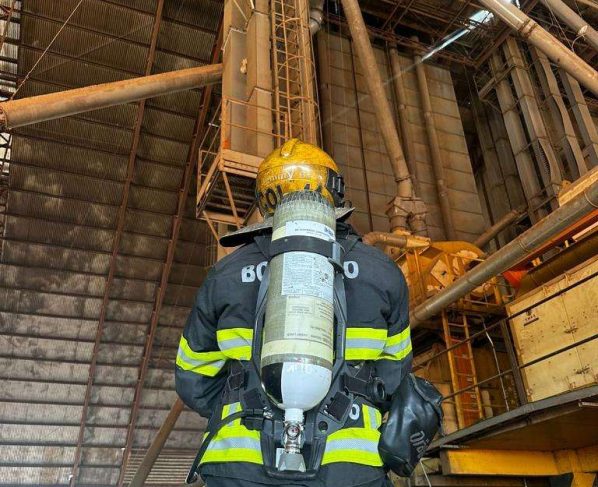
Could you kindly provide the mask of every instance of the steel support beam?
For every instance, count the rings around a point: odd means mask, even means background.
[[[202,104],[196,121],[193,139],[190,147],[183,177],[180,186],[176,212],[173,216],[172,229],[162,273],[146,335],[142,362],[140,368],[135,390],[131,415],[127,431],[122,463],[118,482],[118,486],[122,487],[133,444],[133,439],[140,407],[141,397],[144,387],[157,328],[164,298],[168,284],[176,248],[179,238],[181,225],[183,221],[186,204],[198,159],[198,153],[205,134],[212,94],[212,86],[207,86],[204,90],[202,96]],[[212,51],[211,58],[213,62],[217,61],[220,55],[222,40],[222,22],[218,29],[218,33]],[[151,466],[149,461],[145,467],[150,473]],[[156,448],[159,455],[160,449]]]
[[[443,475],[489,475],[535,477],[555,476],[570,473],[575,474],[571,486],[591,487],[598,465],[598,446],[591,446],[587,448],[551,451],[470,449],[452,449],[444,450],[440,452]]]
[[[523,258],[539,248],[548,241],[556,237],[571,225],[598,208],[598,182],[593,182],[584,190],[505,246],[446,288],[414,309],[409,316],[412,328],[431,318],[491,278],[501,273],[515,265]]]
[[[123,189],[121,204],[118,211],[115,235],[113,241],[108,274],[106,279],[100,312],[86,387],[77,443],[74,458],[74,463],[69,485],[74,487],[77,483],[80,466],[87,419],[95,377],[97,359],[101,344],[106,316],[116,270],[118,256],[124,229],[131,185],[133,180],[136,160],[141,134],[142,124],[145,112],[145,99],[139,103],[137,111],[131,146]],[[165,0],[159,0],[157,4],[145,69],[145,75],[149,76],[154,65],[158,36],[161,24],[164,5]]]
[[[485,7],[518,33],[531,44],[541,50],[554,62],[561,67],[598,96],[598,72],[560,42],[508,0],[479,0]]]
[[[204,66],[92,86],[4,102],[0,104],[0,130],[5,130],[78,114],[90,111],[133,102],[192,89],[220,82],[222,75],[222,64],[213,64]]]
[[[570,27],[572,28],[576,35],[584,38],[591,47],[598,51],[598,32],[573,10],[561,0],[540,0],[544,5],[560,19]]]
[[[500,450],[462,449],[464,450],[445,450],[441,451],[442,474],[455,475],[486,475],[519,476],[531,477],[536,476],[553,476],[561,474],[553,454],[549,451]]]

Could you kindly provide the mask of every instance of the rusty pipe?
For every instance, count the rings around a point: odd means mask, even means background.
[[[461,298],[493,277],[511,268],[535,250],[589,213],[598,209],[598,181],[595,181],[582,192],[545,217],[525,232],[500,249],[450,285],[412,310],[410,314],[410,324],[414,327],[433,317]]]
[[[479,0],[481,4],[503,21],[510,27],[518,32],[528,42],[540,49],[550,59],[594,93],[598,97],[598,72],[575,54],[508,0]]]
[[[561,0],[541,0],[543,4],[565,23],[574,30],[577,35],[584,38],[594,49],[598,51],[598,32],[592,26]]]
[[[415,153],[413,145],[413,140],[410,128],[411,124],[408,117],[407,100],[407,96],[402,77],[402,69],[400,64],[400,60],[396,44],[389,46],[389,57],[395,95],[398,107],[398,112],[402,146],[406,160],[407,165],[415,188],[419,193],[417,169],[417,164],[415,160]]]
[[[401,249],[407,249],[424,248],[430,245],[430,241],[428,238],[424,237],[415,236],[407,234],[396,234],[377,231],[366,233],[362,238],[363,242],[369,245],[375,245],[379,243]]]
[[[483,232],[473,243],[479,248],[482,248],[501,232],[524,214],[527,210],[527,206],[522,206],[522,207],[512,210],[499,219],[496,223]]]
[[[376,60],[373,48],[370,41],[362,14],[357,0],[341,0],[344,11],[357,54],[362,67],[368,90],[377,120],[391,163],[395,180],[397,184],[397,193],[399,197],[407,199],[413,198],[414,194],[412,184],[411,177],[397,132],[390,106]]]
[[[448,240],[457,240],[447,187],[445,181],[444,170],[438,137],[435,124],[425,68],[422,56],[417,53],[414,56],[414,61],[424,120],[433,172],[436,184],[437,197],[442,219],[444,234]]]
[[[217,83],[222,79],[222,64],[213,64],[204,66],[96,85],[21,99],[8,101],[0,104],[0,126],[2,130],[15,128],[95,110],[133,102],[149,98],[178,92]]]

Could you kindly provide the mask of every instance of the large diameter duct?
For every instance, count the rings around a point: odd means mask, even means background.
[[[518,32],[522,37],[542,51],[550,59],[598,96],[598,72],[551,35],[536,22],[507,0],[480,0],[480,3],[502,20],[510,27]]]
[[[114,106],[218,83],[222,77],[222,63],[204,66],[91,86],[0,103],[0,128],[4,130],[74,115],[90,111]]]
[[[399,197],[408,199],[414,197],[411,179],[394,121],[392,112],[386,94],[375,56],[357,0],[341,0],[344,11],[357,54],[361,64],[373,107],[382,135],[386,148],[390,157],[397,188],[397,193]]]
[[[584,37],[593,48],[598,51],[598,32],[573,10],[561,0],[542,0],[542,3],[549,9],[559,18],[575,31],[576,35]]]
[[[334,355],[334,304],[333,300],[335,270],[326,256],[304,251],[287,251],[272,257],[269,266],[269,278],[260,361],[261,377],[266,393],[285,414],[285,430],[283,434],[284,453],[277,462],[279,470],[306,470],[300,451],[303,441],[301,437],[304,426],[304,413],[314,408],[325,398],[331,386]],[[273,223],[272,246],[288,237],[309,237],[334,243],[336,222],[334,208],[320,193],[312,191],[301,191],[287,194],[275,210]],[[298,462],[300,468],[289,468]]]
[[[414,309],[410,314],[410,324],[414,327],[433,317],[458,300],[493,277],[507,270],[515,265],[525,257],[559,234],[591,211],[598,209],[598,182],[594,182],[581,193],[541,220],[535,225],[499,250],[449,286]]]

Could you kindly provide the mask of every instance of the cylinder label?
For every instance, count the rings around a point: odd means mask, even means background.
[[[311,296],[319,298],[333,304],[333,289],[334,271],[333,267],[326,258],[320,255],[306,252],[289,252],[284,254],[283,272],[282,281],[282,296]]]

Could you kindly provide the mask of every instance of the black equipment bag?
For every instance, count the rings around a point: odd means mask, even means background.
[[[378,450],[385,465],[400,477],[409,477],[426,451],[428,446],[441,427],[442,417],[441,401],[442,397],[438,390],[429,382],[410,373],[403,381],[393,396],[387,420],[382,427]]]

